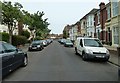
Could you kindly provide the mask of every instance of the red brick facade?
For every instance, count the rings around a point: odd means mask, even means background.
[[[105,3],[101,2],[99,6],[100,6],[100,20],[101,28],[102,32],[101,30],[101,35],[100,39],[103,41],[106,41],[106,36],[105,25],[107,18],[107,12]]]

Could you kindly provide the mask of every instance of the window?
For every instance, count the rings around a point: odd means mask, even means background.
[[[112,2],[112,7],[113,5],[112,9],[113,13],[113,17],[118,15],[118,2]]]
[[[107,18],[109,21],[110,17],[110,7],[111,6],[107,7]]]
[[[100,12],[97,13],[98,19],[98,25],[100,22]]]
[[[118,33],[119,29],[118,27],[113,27],[113,32],[114,40],[114,44],[118,44],[119,42],[119,31]]]
[[[2,31],[5,33],[6,33],[6,31]]]
[[[5,52],[13,52],[17,49],[15,47],[7,43],[3,44],[5,48]]]

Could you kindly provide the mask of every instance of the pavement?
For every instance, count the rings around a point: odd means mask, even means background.
[[[106,45],[103,46],[105,47],[109,50],[110,54],[110,57],[109,62],[118,66],[120,66],[119,61],[118,52],[117,51],[117,47],[110,46]]]

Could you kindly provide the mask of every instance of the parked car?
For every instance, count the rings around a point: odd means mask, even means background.
[[[64,46],[67,47],[73,47],[73,43],[70,41],[72,40],[66,39],[64,43]]]
[[[43,44],[41,40],[36,40],[34,41],[30,44],[30,45],[28,49],[28,51],[36,50],[40,50],[40,52],[43,48],[44,50],[44,48]]]
[[[10,44],[2,41],[0,41],[0,59],[1,61],[0,62],[2,62],[2,68],[0,68],[0,72],[2,69],[2,75],[3,77],[7,75],[14,70],[20,66],[25,66],[23,67],[27,66],[28,62],[28,58],[27,53],[23,52],[22,50],[17,48]]]
[[[61,39],[60,42],[62,44],[64,44],[66,40],[67,39]]]
[[[82,55],[82,59],[84,60],[93,59],[98,59],[106,61],[108,61],[110,56],[109,51],[104,47],[103,46],[99,39],[95,38],[90,38],[78,37],[76,41],[75,42],[75,50],[76,54],[78,54]]]
[[[42,42],[44,47],[48,46],[48,42],[45,40],[41,40],[41,42]]]

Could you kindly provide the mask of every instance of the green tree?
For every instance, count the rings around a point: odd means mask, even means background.
[[[5,2],[5,0],[2,4],[2,16],[3,14],[2,18],[3,16],[2,23],[8,26],[9,34],[9,43],[12,43],[12,38],[13,32],[16,26],[16,22],[19,20],[20,20],[22,14],[20,12],[21,7],[22,9],[22,5],[19,3],[15,3],[13,6],[12,4],[9,0],[9,2]]]

